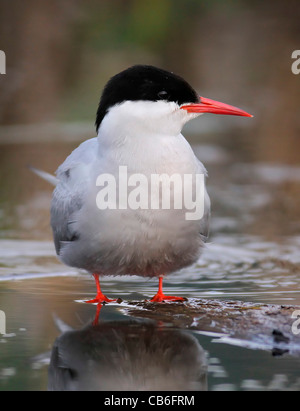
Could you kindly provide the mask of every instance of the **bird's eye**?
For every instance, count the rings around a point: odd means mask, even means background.
[[[168,96],[168,92],[164,90],[163,90],[159,92],[158,93],[158,97],[161,99],[167,99]]]

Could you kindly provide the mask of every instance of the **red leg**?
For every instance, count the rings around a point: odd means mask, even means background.
[[[186,301],[187,299],[183,297],[172,296],[168,296],[164,295],[163,290],[163,278],[161,275],[159,278],[159,288],[157,293],[150,301],[150,302],[154,302],[173,301]]]
[[[102,293],[100,285],[99,276],[98,274],[93,274],[96,284],[97,290],[97,294],[95,298],[96,299],[85,301],[87,303],[95,303],[112,302],[117,300],[115,299],[109,299]]]
[[[99,318],[101,310],[103,306],[102,302],[101,304],[100,302],[98,305],[97,303],[97,308],[94,320],[92,324],[94,325],[92,326],[97,326],[99,322]]]

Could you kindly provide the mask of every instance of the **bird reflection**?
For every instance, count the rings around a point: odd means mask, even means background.
[[[167,328],[150,321],[138,320],[103,322],[97,323],[95,319],[93,323],[79,330],[69,329],[61,334],[55,342],[52,351],[49,372],[48,390],[84,390],[117,391],[134,390],[138,391],[191,390],[207,390],[207,366],[205,353],[195,337],[186,332]],[[99,304],[97,313],[99,316],[100,310]]]

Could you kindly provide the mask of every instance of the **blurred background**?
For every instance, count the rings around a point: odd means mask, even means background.
[[[207,165],[212,185],[219,183],[229,197],[233,187],[229,184],[234,178],[237,183],[253,182],[256,194],[259,177],[272,186],[264,186],[261,192],[274,195],[272,203],[258,199],[259,205],[248,229],[257,233],[282,235],[287,231],[299,231],[300,195],[299,181],[300,143],[300,77],[291,72],[293,50],[300,48],[300,4],[298,0],[249,1],[243,0],[220,1],[216,0],[113,0],[55,0],[51,1],[31,0],[0,0],[0,49],[5,51],[7,60],[6,75],[0,75],[0,189],[1,227],[9,236],[17,219],[24,224],[26,236],[35,236],[34,225],[24,207],[27,200],[31,200],[31,208],[46,209],[50,198],[36,197],[36,192],[51,192],[51,188],[28,171],[26,165],[30,164],[52,172],[81,141],[95,135],[94,125],[95,115],[102,88],[111,76],[133,64],[152,64],[170,70],[186,78],[201,95],[241,107],[254,115],[254,119],[234,118],[208,115],[188,126],[184,134],[196,147],[197,156]],[[43,215],[38,223],[39,235],[51,237],[48,219]],[[221,205],[217,194],[214,203],[214,212],[218,215]],[[234,216],[237,210],[222,207]],[[36,222],[40,214],[33,213],[32,217]],[[218,166],[222,166],[222,172],[218,173]],[[224,176],[228,184],[224,189]]]
[[[279,304],[300,304],[300,107],[300,76],[292,73],[292,51],[300,49],[300,0],[50,0],[0,0],[0,49],[6,53],[6,75],[0,75],[0,309],[7,313],[7,328],[10,338],[2,339],[0,361],[0,388],[43,389],[47,386],[47,369],[30,367],[30,358],[49,350],[58,333],[53,321],[53,313],[75,327],[93,317],[95,307],[77,302],[94,297],[95,289],[91,277],[63,265],[56,258],[49,221],[49,211],[53,187],[29,171],[28,164],[53,173],[69,154],[84,140],[95,136],[94,120],[102,89],[111,76],[134,64],[152,64],[181,75],[203,96],[234,105],[253,114],[254,118],[206,115],[186,125],[183,133],[209,172],[208,189],[212,202],[210,243],[196,264],[170,276],[167,285],[170,294],[190,297],[227,299]],[[205,348],[227,371],[220,375],[210,373],[210,387],[225,382],[239,388],[243,382],[261,380],[265,384],[278,374],[289,382],[296,380],[299,391],[299,363],[293,358],[278,362],[266,353],[244,351],[221,344],[211,344],[204,340]],[[137,277],[104,279],[108,296],[132,300],[148,298],[156,292],[156,282]],[[107,307],[107,319],[120,318],[119,308]]]

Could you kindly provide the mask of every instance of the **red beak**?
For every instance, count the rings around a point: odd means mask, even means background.
[[[186,110],[190,113],[210,113],[228,115],[235,115],[239,116],[254,117],[246,112],[236,107],[223,103],[210,99],[203,97],[199,97],[201,103],[192,103],[181,106],[180,108]]]

